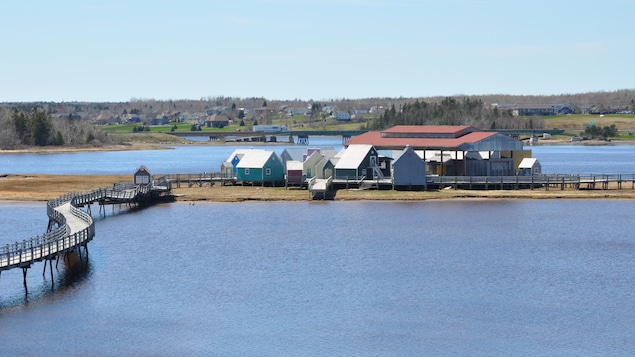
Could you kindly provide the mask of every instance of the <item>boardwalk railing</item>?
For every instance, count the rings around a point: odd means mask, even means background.
[[[115,200],[119,202],[132,202],[140,195],[148,192],[147,186],[138,185],[133,187],[116,189],[102,188],[83,193],[71,192],[47,202],[47,212],[50,222],[56,223],[58,227],[50,229],[43,235],[17,242],[0,246],[0,271],[19,267],[25,269],[30,267],[32,263],[48,259],[53,259],[59,255],[74,249],[92,240],[95,234],[94,222],[90,214],[78,208],[98,201]],[[68,218],[58,209],[70,202],[70,214],[78,219],[82,228],[73,233],[67,222]]]
[[[635,174],[570,175],[568,174],[542,174],[530,176],[427,176],[428,185],[437,186],[440,188],[447,187],[484,188],[484,189],[509,188],[515,189],[524,188],[531,188],[544,187],[547,191],[552,187],[556,187],[562,189],[566,187],[578,188],[588,188],[593,189],[600,185],[602,189],[608,189],[610,183],[617,183],[617,188],[621,189],[623,183],[631,183],[631,188],[635,188]]]
[[[228,183],[232,184],[236,181],[233,175],[229,177],[220,172],[206,172],[202,173],[194,174],[189,173],[185,174],[166,174],[154,181],[166,182],[179,188],[183,184],[189,187],[196,186],[201,187],[206,184],[212,185],[216,183],[224,184]]]

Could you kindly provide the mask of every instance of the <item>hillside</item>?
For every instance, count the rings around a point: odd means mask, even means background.
[[[292,130],[377,130],[399,124],[419,125],[423,124],[470,125],[483,129],[516,129],[520,128],[543,129],[557,128],[566,130],[568,135],[578,135],[591,123],[599,127],[615,125],[621,138],[632,139],[635,126],[635,90],[621,90],[612,92],[600,92],[538,96],[518,96],[499,94],[472,96],[455,95],[451,97],[331,99],[323,100],[272,100],[264,98],[208,97],[197,100],[170,100],[136,99],[119,103],[49,102],[27,103],[0,103],[0,149],[15,149],[27,146],[51,146],[96,147],[135,141],[158,143],[176,140],[164,135],[147,135],[173,131],[186,132],[193,131],[250,131],[255,124],[268,124],[283,125]],[[567,108],[569,114],[553,115],[542,115],[544,111],[556,108]]]

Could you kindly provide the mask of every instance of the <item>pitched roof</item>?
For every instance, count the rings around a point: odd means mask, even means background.
[[[257,150],[255,149],[250,151],[245,152],[244,155],[236,166],[238,168],[257,168],[264,167],[265,165],[272,155],[276,155],[273,151],[263,150]]]
[[[235,149],[230,155],[225,162],[232,162],[232,161],[237,154],[241,159],[247,151],[248,152],[255,149]]]
[[[287,171],[294,170],[298,171],[302,171],[303,169],[303,163],[299,161],[293,160],[289,160],[291,161],[287,161],[286,166]]]
[[[292,160],[298,161],[302,161],[303,157],[307,152],[307,149],[305,148],[291,147],[293,148],[285,148],[282,154],[281,155],[287,154],[291,159]]]
[[[539,161],[535,158],[523,158],[519,165],[519,169],[522,168],[531,168]]]
[[[350,138],[347,143],[348,145],[365,144],[374,146],[378,148],[390,148],[401,149],[408,145],[416,149],[450,149],[461,150],[460,147],[465,144],[472,144],[497,135],[497,132],[484,132],[476,131],[457,137],[383,137],[381,132],[369,132]],[[461,127],[465,129],[470,127]]]
[[[345,150],[335,165],[335,168],[340,169],[357,169],[360,164],[366,156],[373,146],[371,145],[360,144],[358,145],[349,145]]]
[[[474,131],[481,131],[470,126],[432,125],[398,125],[382,131],[383,137],[399,137],[404,136],[398,134],[403,134],[409,137],[458,137]]]

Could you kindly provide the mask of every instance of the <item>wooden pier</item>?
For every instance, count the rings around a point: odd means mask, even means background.
[[[333,195],[333,186],[332,184],[333,180],[331,176],[327,179],[318,179],[314,177],[308,180],[308,190],[310,194],[312,199],[326,199]]]
[[[0,272],[16,268],[22,268],[25,288],[27,288],[26,279],[28,269],[36,262],[45,261],[44,272],[48,260],[52,279],[52,262],[72,251],[78,251],[81,257],[81,247],[84,246],[87,254],[87,243],[93,239],[95,235],[94,221],[90,212],[90,204],[98,203],[105,216],[105,205],[123,204],[132,205],[145,204],[168,195],[171,188],[162,186],[154,187],[147,185],[115,184],[113,188],[102,188],[82,193],[72,192],[47,202],[47,213],[49,220],[47,232],[43,235],[6,245],[0,247]],[[87,211],[82,210],[81,207],[87,207]]]

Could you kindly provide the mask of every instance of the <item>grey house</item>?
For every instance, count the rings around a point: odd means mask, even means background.
[[[393,186],[396,188],[405,188],[410,189],[414,187],[419,187],[425,190],[427,187],[426,168],[426,164],[409,145],[403,151],[392,163],[392,172]]]

